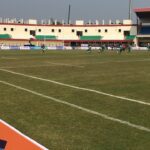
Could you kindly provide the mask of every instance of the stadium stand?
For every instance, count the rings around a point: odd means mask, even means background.
[[[136,13],[137,19],[137,34],[136,38],[137,36],[138,45],[141,46],[148,46],[148,45],[150,42],[150,8],[135,8],[134,11]]]
[[[143,34],[150,34],[150,26],[142,26],[140,32],[138,33]]]

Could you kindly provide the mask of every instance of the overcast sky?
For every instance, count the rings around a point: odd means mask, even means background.
[[[71,4],[71,19],[72,21],[80,19],[82,19],[86,21],[90,20],[92,21],[105,19],[106,20],[112,19],[113,20],[120,19],[120,20],[129,18],[128,17],[128,10],[129,0],[0,0],[0,17],[7,18],[22,18],[27,19],[31,18],[36,19],[47,19],[52,18],[56,19],[60,21],[64,19],[65,21],[67,20],[68,8],[69,4]],[[150,0],[133,0],[133,8],[140,7],[150,7]],[[133,13],[133,18],[135,18],[135,16]]]

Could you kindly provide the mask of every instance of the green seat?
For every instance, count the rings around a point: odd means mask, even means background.
[[[125,39],[128,40],[134,40],[136,36],[134,35],[129,35],[128,37],[127,35]]]
[[[55,40],[56,38],[56,36],[52,35],[37,35],[34,37],[38,40]]]
[[[102,36],[82,36],[81,35],[80,40],[101,40],[102,38]]]
[[[11,35],[9,34],[0,34],[0,39],[10,39],[11,37]]]

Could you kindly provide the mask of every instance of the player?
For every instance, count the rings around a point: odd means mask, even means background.
[[[87,51],[87,52],[91,53],[91,46],[89,44]]]
[[[119,54],[121,54],[123,50],[124,49],[122,44],[120,44],[119,50]]]
[[[43,53],[45,53],[46,48],[44,43],[43,45],[42,43],[41,48]]]
[[[149,53],[150,51],[150,43],[148,43],[147,46]]]
[[[104,52],[105,48],[105,45],[103,45],[99,47],[99,51],[97,52],[101,53]]]
[[[131,46],[132,45],[128,44],[128,53],[132,52],[131,51]]]

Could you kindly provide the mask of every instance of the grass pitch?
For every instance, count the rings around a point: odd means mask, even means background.
[[[47,51],[44,55],[39,51],[0,51],[0,80],[26,89],[32,91],[70,103],[89,110],[93,111],[137,125],[150,129],[150,104],[150,90],[150,53],[146,52],[137,52],[117,54],[116,52],[105,52],[101,54],[95,51],[91,53],[87,53],[84,51]],[[150,146],[150,132],[145,131],[95,115],[46,98],[31,93],[2,83],[0,82],[0,118],[12,125],[22,132],[48,148],[54,150],[149,150]],[[72,86],[91,89],[97,91],[99,91],[117,96],[120,96],[136,100],[133,102],[84,90],[49,82],[47,80],[55,81]],[[3,69],[27,75],[16,74],[2,70]],[[37,77],[44,80],[34,79],[28,76]],[[137,101],[145,102],[147,104],[142,104],[135,102]]]

